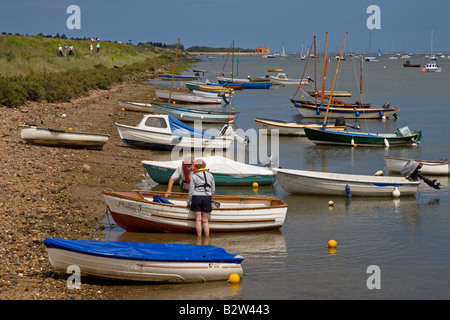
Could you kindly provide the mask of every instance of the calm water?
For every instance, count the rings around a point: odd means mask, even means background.
[[[440,191],[423,184],[415,197],[396,199],[385,198],[369,199],[289,195],[278,185],[258,188],[257,195],[275,195],[289,204],[285,225],[277,232],[226,234],[212,234],[210,244],[224,247],[228,252],[240,254],[246,259],[243,263],[244,277],[239,287],[231,287],[225,282],[197,284],[114,286],[114,298],[123,299],[331,299],[450,299],[450,281],[448,275],[450,260],[448,249],[450,242],[449,177],[438,177],[443,187]],[[450,130],[448,123],[450,116],[449,88],[450,80],[450,61],[441,59],[437,62],[444,70],[440,73],[422,73],[420,68],[403,68],[404,59],[389,60],[384,56],[377,62],[364,62],[363,101],[377,106],[387,102],[400,107],[398,120],[358,120],[362,130],[389,132],[404,126],[423,131],[422,143],[417,147],[373,148],[321,147],[311,144],[306,137],[280,137],[279,157],[280,165],[287,168],[362,174],[372,174],[379,170],[386,171],[383,155],[436,160],[450,158],[449,146]],[[236,91],[232,104],[223,108],[242,112],[235,125],[245,130],[257,128],[253,118],[258,117],[299,121],[301,117],[288,100],[297,91],[295,86],[274,86],[267,90],[248,90]],[[305,62],[292,55],[284,60],[239,55],[239,69],[236,77],[266,76],[268,67],[282,68],[293,78],[301,78]],[[117,227],[105,230],[105,239],[124,241],[169,242],[196,244],[196,235],[186,234],[130,233]],[[352,102],[358,99],[359,59],[348,59],[342,62],[335,90],[349,90],[353,92]],[[204,77],[214,83],[225,62],[225,56],[215,56],[211,62],[206,59],[195,67],[209,71]],[[368,278],[367,267],[377,265],[381,271],[381,289],[368,290],[366,283]],[[255,194],[251,187],[232,188],[220,187],[217,194]],[[329,66],[328,81],[331,88],[337,61]],[[329,251],[326,246],[329,239],[335,239],[338,245],[336,251]],[[410,59],[412,63],[427,64],[418,54]],[[139,188],[152,188],[146,182],[136,181]],[[170,153],[161,153],[161,159],[170,159]],[[332,199],[336,205],[331,209],[326,204]],[[317,67],[318,77],[322,72],[321,61]],[[165,190],[166,186],[152,186],[157,190]],[[224,71],[231,71],[230,59]]]

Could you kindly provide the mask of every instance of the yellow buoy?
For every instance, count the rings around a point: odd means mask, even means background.
[[[70,128],[68,128],[68,131],[72,131],[73,130],[70,126]]]
[[[337,244],[337,243],[336,241],[332,239],[333,240],[329,240],[327,247],[330,248],[336,248]]]
[[[240,276],[238,274],[234,273],[229,276],[228,282],[234,284],[238,284],[240,281]]]
[[[253,182],[252,187],[254,188],[258,188],[258,186],[259,186],[257,182]]]
[[[123,108],[120,110],[125,111],[125,109]]]
[[[328,205],[329,207],[333,207],[334,205],[334,203],[331,199],[329,202],[328,200]]]

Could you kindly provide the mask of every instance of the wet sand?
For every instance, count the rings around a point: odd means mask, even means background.
[[[68,275],[56,274],[51,268],[43,241],[46,237],[74,239],[99,240],[103,236],[101,222],[105,216],[106,208],[100,192],[109,189],[135,189],[137,181],[143,180],[144,170],[140,161],[157,159],[157,152],[126,147],[121,140],[114,123],[137,125],[143,114],[138,112],[122,111],[118,104],[120,99],[149,103],[148,95],[152,88],[150,84],[143,84],[140,80],[135,83],[122,83],[108,90],[92,92],[88,97],[81,98],[69,103],[30,103],[18,109],[0,108],[0,152],[2,157],[0,175],[0,300],[31,300],[72,299],[77,300],[108,299],[108,286],[93,281],[81,283],[81,289],[68,289],[66,283]],[[50,128],[111,134],[103,150],[91,150],[48,147],[29,144],[21,139],[19,125],[28,123]]]

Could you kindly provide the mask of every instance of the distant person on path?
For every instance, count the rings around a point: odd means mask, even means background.
[[[196,172],[191,176],[191,180],[188,197],[187,204],[190,208],[190,209],[196,213],[196,228],[197,236],[201,238],[203,232],[206,238],[208,238],[210,233],[209,224],[209,220],[212,209],[212,197],[215,191],[215,183],[214,178],[211,173],[210,174],[206,168],[206,164],[203,160],[199,159],[195,165]]]
[[[90,52],[92,55],[93,51],[93,46],[94,45],[90,44]]]
[[[174,182],[179,179],[180,187],[186,191],[189,190],[190,181],[191,181],[190,177],[195,171],[194,164],[195,166],[195,158],[191,155],[185,155],[181,164],[174,172],[169,180],[168,184],[168,188],[165,194],[165,198],[166,197],[170,196]]]
[[[72,49],[74,49],[72,44],[69,48],[69,56],[74,56],[74,50]]]
[[[58,48],[58,56],[61,56],[62,58],[63,54],[63,49],[61,45],[59,45]]]
[[[98,42],[96,46],[97,50],[97,53],[99,53],[100,49],[100,45]]]
[[[65,55],[67,58],[69,48],[67,44],[65,44],[64,49]]]

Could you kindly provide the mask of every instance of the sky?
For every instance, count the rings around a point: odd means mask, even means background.
[[[328,32],[328,52],[339,52],[346,32],[348,33],[345,48],[346,52],[396,52],[450,52],[450,0],[437,0],[430,4],[421,0],[338,0],[135,0],[0,0],[0,32],[34,35],[41,33],[47,35],[65,34],[69,38],[97,37],[101,40],[131,42],[135,44],[149,41],[176,44],[179,38],[184,47],[203,46],[229,48],[234,40],[235,47],[253,49],[259,46],[268,46],[272,52],[280,52],[284,46],[286,53],[297,53],[308,48],[316,35],[317,47],[323,52],[326,32]],[[74,22],[74,11],[66,12],[71,4],[79,7],[79,29],[68,29],[67,20]],[[373,5],[379,8],[378,13],[366,10]],[[367,20],[371,22],[370,27],[375,29],[368,29]]]

